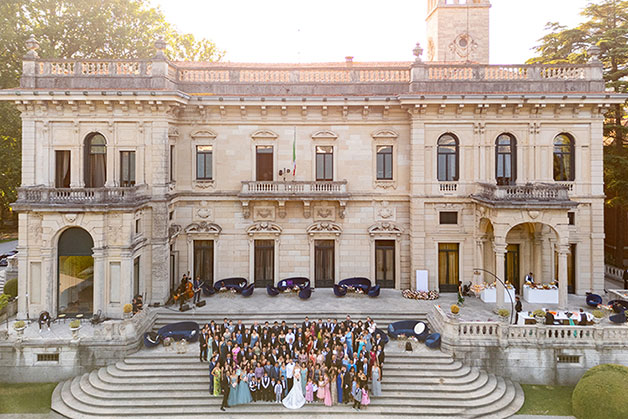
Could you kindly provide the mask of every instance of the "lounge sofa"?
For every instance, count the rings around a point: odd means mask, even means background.
[[[144,343],[146,347],[152,347],[157,346],[160,342],[169,337],[174,340],[178,340],[185,339],[189,342],[194,342],[198,340],[199,336],[199,327],[198,323],[190,321],[182,322],[169,324],[161,328],[156,332],[148,332],[144,334]]]
[[[222,287],[229,289],[229,290],[234,289],[239,293],[241,293],[243,289],[247,286],[247,282],[248,282],[246,278],[238,277],[231,277],[229,278],[222,279],[214,283],[214,289],[217,293]]]
[[[379,296],[381,289],[379,285],[371,286],[371,282],[368,278],[362,277],[354,277],[341,280],[339,283],[334,285],[334,294],[339,297],[345,296],[349,287],[361,289],[364,294],[370,297],[375,297]]]
[[[248,285],[242,289],[241,294],[243,296],[247,297],[252,295],[255,287],[254,288],[254,284],[250,284]]]
[[[282,280],[278,282],[277,286],[267,286],[267,291],[268,295],[272,296],[276,296],[280,293],[293,288],[296,286],[300,288],[298,294],[299,298],[304,299],[310,298],[311,294],[311,284],[309,278],[305,277],[291,277]]]
[[[429,334],[429,329],[426,323],[419,321],[406,320],[392,323],[388,325],[388,335],[393,338],[397,338],[401,335],[410,336],[414,336],[420,341],[424,341]]]

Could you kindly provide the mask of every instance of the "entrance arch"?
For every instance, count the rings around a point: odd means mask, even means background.
[[[93,295],[94,277],[93,240],[90,234],[82,228],[74,227],[63,232],[59,238],[58,244],[57,298],[57,313],[66,315],[87,314],[93,313]]]

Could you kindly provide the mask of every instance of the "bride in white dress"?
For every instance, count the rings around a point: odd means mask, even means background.
[[[302,391],[301,376],[300,369],[295,369],[293,375],[293,386],[288,395],[284,398],[282,402],[285,407],[291,409],[298,409],[305,405],[306,401]]]

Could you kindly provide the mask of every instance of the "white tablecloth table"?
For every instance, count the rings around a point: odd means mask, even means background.
[[[486,288],[481,292],[480,297],[481,300],[486,303],[496,303],[496,287],[489,287],[491,288]],[[507,288],[508,293],[512,296],[512,302],[516,301],[515,300],[515,292],[514,288]],[[504,302],[509,302],[511,301],[507,293],[504,293]]]
[[[583,315],[587,318],[587,321],[592,321],[594,316],[590,313],[586,313],[572,312],[571,318],[577,326]],[[526,320],[534,320],[536,323],[536,319],[528,314],[528,312],[521,312],[519,315],[517,325],[525,325]],[[555,321],[562,322],[569,319],[569,318],[564,311],[555,311],[549,310],[556,313],[554,317]]]
[[[523,290],[523,297],[526,302],[532,303],[536,303],[559,304],[559,292],[558,288],[550,289],[538,289],[529,287],[524,285]]]

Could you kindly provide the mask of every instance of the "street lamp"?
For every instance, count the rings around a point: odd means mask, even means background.
[[[503,285],[505,290],[508,295],[511,302],[510,324],[512,324],[512,319],[514,311],[514,302],[512,296],[507,290],[507,288],[504,282],[498,277],[493,273],[487,270],[480,268],[474,268],[474,275],[479,275],[480,271],[486,273],[490,274],[492,276]],[[497,298],[496,301],[497,303]]]

